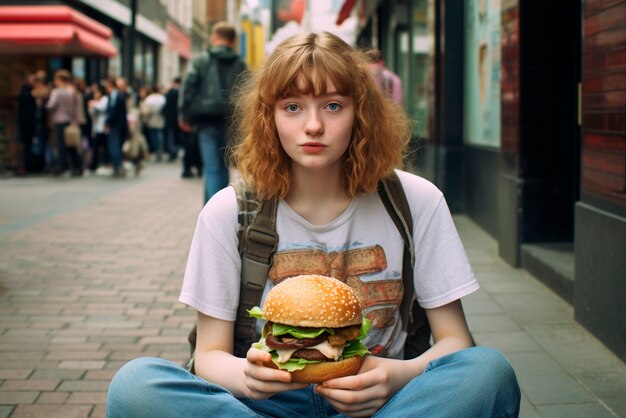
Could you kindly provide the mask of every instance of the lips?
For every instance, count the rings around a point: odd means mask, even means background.
[[[309,142],[305,143],[300,146],[303,151],[307,153],[313,153],[311,154],[319,153],[323,152],[327,147],[326,145],[316,142]]]

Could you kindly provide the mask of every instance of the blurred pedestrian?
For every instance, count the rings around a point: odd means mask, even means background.
[[[68,156],[71,161],[72,175],[76,177],[81,176],[83,171],[80,153],[80,146],[73,145],[67,146],[65,142],[65,130],[70,125],[75,125],[79,126],[82,122],[80,118],[80,105],[76,90],[72,83],[72,78],[70,73],[64,69],[60,69],[55,72],[54,79],[55,88],[51,91],[49,99],[46,106],[50,112],[55,134],[57,149],[58,165],[53,174],[58,175],[64,174],[68,169]]]
[[[166,102],[165,96],[161,94],[157,85],[152,85],[146,98],[140,102],[140,112],[146,128],[148,139],[151,145],[150,147],[156,155],[156,161],[161,161],[164,148],[164,136],[165,118],[163,114],[163,109]]]
[[[35,132],[32,149],[34,155],[43,159],[43,172],[51,172],[56,164],[56,154],[50,140],[50,133],[49,116],[46,105],[51,90],[46,81],[46,75],[45,71],[39,70],[35,74],[33,81],[33,85],[31,93],[35,101],[34,128]]]
[[[183,157],[183,171],[181,175],[182,178],[194,178],[194,169],[198,177],[202,177],[203,165],[199,147],[197,131],[191,131],[191,132],[181,129],[180,134],[184,152]]]
[[[122,152],[121,147],[128,134],[127,108],[126,97],[117,87],[115,78],[111,77],[106,82],[105,87],[109,96],[105,122],[108,132],[107,146],[113,169],[113,177],[125,177],[125,172],[122,163]]]
[[[246,66],[234,49],[237,34],[234,26],[226,22],[218,22],[211,29],[211,46],[208,52],[194,59],[189,68],[182,87],[180,107],[182,120],[180,125],[183,130],[190,131],[192,126],[196,131],[203,163],[204,185],[204,202],[207,202],[212,195],[227,185],[229,180],[229,174],[224,155],[224,151],[227,144],[227,119],[231,112],[230,95],[238,76],[246,70]]]
[[[402,82],[399,76],[387,68],[385,65],[382,53],[379,49],[375,49],[369,52],[370,63],[369,66],[375,80],[385,95],[398,105],[403,106],[403,97]]]
[[[17,112],[18,128],[20,147],[20,157],[16,171],[17,175],[24,175],[28,172],[34,171],[34,166],[33,143],[35,136],[36,103],[32,93],[35,74],[28,72],[24,75],[24,80],[18,95],[18,108]]]
[[[129,135],[122,146],[123,156],[127,160],[134,166],[134,175],[138,177],[143,167],[143,161],[149,157],[149,148],[141,127],[142,121],[138,107],[134,106],[128,110],[128,117]]]
[[[92,87],[92,98],[88,103],[88,107],[92,122],[91,143],[91,159],[89,163],[89,170],[94,174],[102,163],[110,163],[110,159],[108,155],[106,120],[109,98],[103,85],[95,83]]]
[[[91,93],[89,88],[87,88],[85,81],[81,78],[75,78],[74,83],[79,101],[79,111],[81,120],[83,121],[81,125],[81,135],[82,139],[81,148],[83,155],[83,165],[87,164],[91,152],[90,145],[90,139],[92,127],[91,128],[92,121],[88,109],[88,102],[91,98]]]
[[[178,125],[178,103],[181,78],[179,77],[175,77],[165,96],[165,105],[163,109],[163,113],[165,120],[165,126],[164,130],[165,144],[169,157],[168,159],[170,162],[176,160],[180,146],[180,129]]]

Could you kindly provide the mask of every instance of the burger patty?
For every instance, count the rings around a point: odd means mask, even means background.
[[[266,345],[271,348],[277,350],[302,349],[308,347],[314,346],[323,342],[328,338],[328,334],[324,333],[315,338],[311,338],[299,339],[291,337],[277,337],[270,333],[266,337]]]
[[[324,355],[319,351],[315,349],[299,349],[292,354],[291,358],[299,358],[309,360],[330,361],[334,360],[329,358]]]

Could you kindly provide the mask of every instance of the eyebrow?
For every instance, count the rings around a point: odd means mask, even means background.
[[[326,97],[335,96],[348,97],[348,95],[344,95],[339,92],[335,90],[331,91],[329,91],[321,95],[315,97],[322,97],[322,98]],[[294,92],[294,94],[290,94],[284,97],[276,99],[279,101],[284,100],[286,100],[292,98],[299,98],[303,96],[303,94],[298,92]]]

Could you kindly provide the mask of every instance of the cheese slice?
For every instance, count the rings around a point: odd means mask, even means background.
[[[343,351],[344,345],[336,347],[332,346],[328,341],[324,341],[320,344],[313,346],[305,348],[308,349],[315,349],[319,351],[328,358],[334,359],[336,361],[340,358]],[[278,357],[277,361],[280,363],[284,363],[288,361],[297,349],[291,349],[287,350],[276,350]]]
[[[280,363],[286,363],[297,349],[281,350],[276,350],[278,357],[277,361]]]

